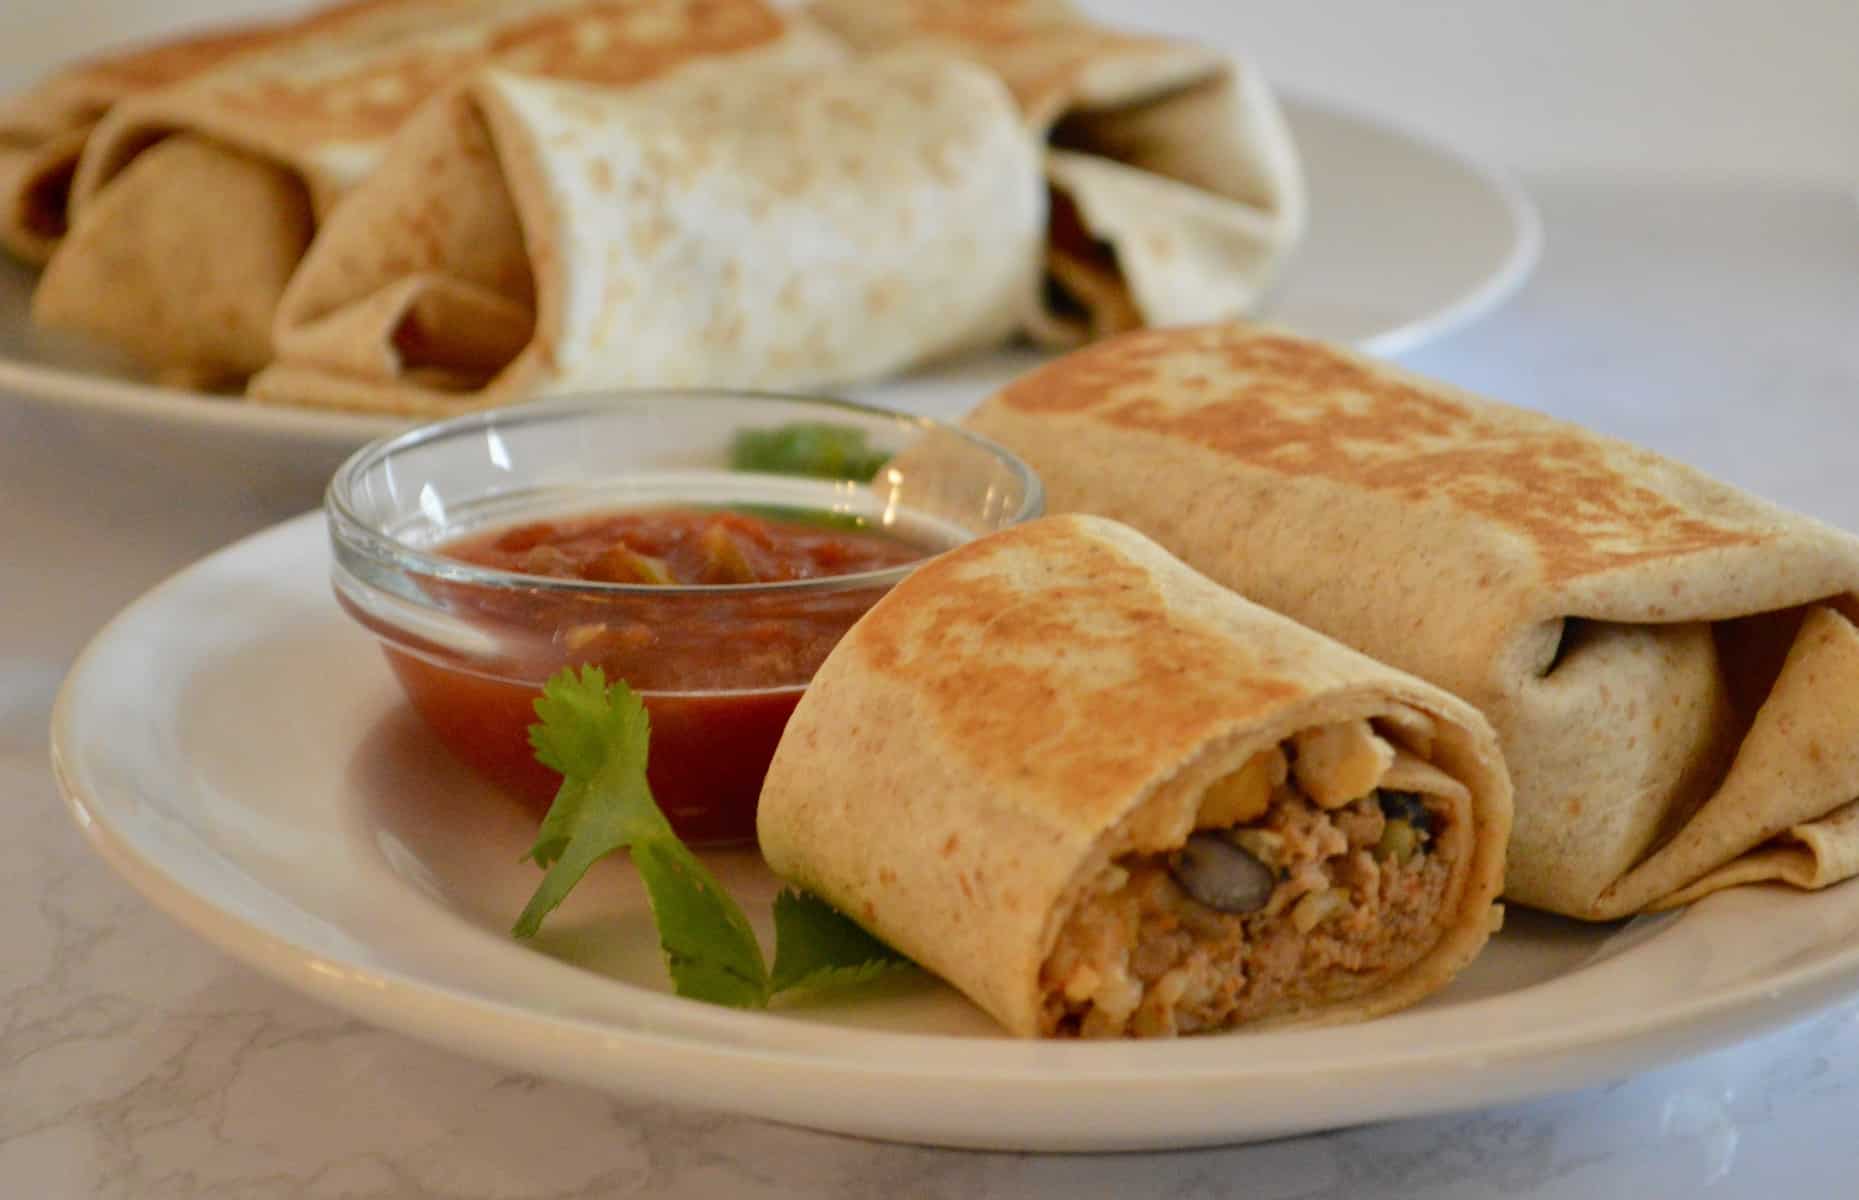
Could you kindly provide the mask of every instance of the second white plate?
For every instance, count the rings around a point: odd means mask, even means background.
[[[1537,215],[1521,191],[1505,176],[1387,123],[1292,97],[1285,106],[1306,169],[1312,206],[1309,233],[1269,318],[1299,331],[1388,355],[1410,349],[1480,316],[1512,293],[1530,273],[1541,247]],[[233,398],[158,387],[142,381],[131,367],[76,344],[42,334],[28,320],[35,273],[0,257],[0,397],[17,396],[80,412],[101,439],[133,443],[138,454],[200,473],[266,474],[289,512],[315,504],[333,467],[352,449],[405,425],[395,418],[247,405]],[[850,390],[859,399],[945,418],[964,412],[995,387],[1040,359],[1025,350],[975,358],[898,380]]]
[[[1113,1150],[1223,1143],[1499,1103],[1606,1080],[1749,1035],[1812,1011],[1859,986],[1859,884],[1810,895],[1760,888],[1716,896],[1683,913],[1616,926],[1587,926],[1520,912],[1468,972],[1419,1008],[1359,1026],[1123,1044],[1030,1043],[1008,1039],[957,994],[927,977],[901,978],[827,1004],[756,1013],[722,1009],[668,995],[645,903],[628,866],[604,863],[551,922],[537,947],[516,944],[505,932],[538,877],[519,860],[535,822],[453,764],[408,712],[373,644],[330,600],[322,517],[314,513],[219,552],[143,598],[99,635],[69,676],[53,717],[53,760],[74,816],[103,857],[155,903],[226,950],[299,989],[390,1028],[521,1069],[643,1097],[877,1138],[1003,1149]],[[751,852],[711,858],[750,913],[765,917],[775,884]]]

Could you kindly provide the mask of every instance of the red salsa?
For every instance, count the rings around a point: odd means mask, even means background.
[[[771,583],[849,574],[894,566],[923,557],[922,547],[850,524],[851,519],[821,512],[813,520],[775,519],[733,510],[659,508],[631,510],[556,521],[535,522],[454,541],[442,548],[446,556],[491,568],[563,579],[629,584],[714,585]]]
[[[774,748],[806,682],[849,626],[883,594],[886,584],[824,588],[720,588],[684,592],[679,586],[771,584],[853,574],[918,561],[931,550],[885,532],[841,526],[831,513],[811,518],[692,508],[654,508],[519,524],[443,544],[442,555],[470,563],[552,579],[654,585],[617,592],[446,584],[439,600],[455,613],[496,628],[504,658],[468,664],[443,653],[423,655],[390,646],[387,655],[416,710],[460,759],[503,788],[541,808],[552,799],[560,777],[535,761],[526,740],[540,684],[563,665],[595,664],[640,692],[653,720],[648,775],[658,802],[682,837],[700,843],[753,840],[755,803]]]

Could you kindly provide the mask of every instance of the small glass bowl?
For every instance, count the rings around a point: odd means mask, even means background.
[[[1044,493],[1030,470],[1002,447],[948,424],[830,399],[715,391],[664,391],[550,400],[460,417],[377,442],[356,453],[336,472],[325,496],[336,597],[350,615],[377,636],[412,706],[456,756],[494,784],[539,810],[547,808],[560,777],[535,761],[526,738],[540,686],[562,666],[594,663],[632,684],[652,715],[649,777],[656,798],[681,836],[699,845],[752,841],[760,784],[786,722],[819,661],[850,625],[917,564],[781,583],[665,586],[565,580],[473,565],[441,554],[446,544],[500,527],[629,509],[670,507],[802,509],[855,518],[935,552],[1040,515]],[[870,483],[731,470],[731,452],[738,432],[820,422],[862,431],[870,447],[891,456]],[[759,653],[771,641],[785,644],[786,654]]]

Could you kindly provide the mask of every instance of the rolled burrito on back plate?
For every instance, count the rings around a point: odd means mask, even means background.
[[[279,298],[318,226],[338,198],[375,168],[390,140],[421,104],[488,66],[619,89],[660,78],[697,59],[838,61],[837,40],[756,0],[368,0],[308,19],[289,36],[176,83],[125,98],[113,106],[88,139],[72,189],[72,228],[48,264],[34,299],[34,319],[43,326],[86,334],[139,358],[171,383],[234,387],[271,359],[270,331]]]
[[[254,26],[201,32],[88,59],[55,72],[30,89],[0,101],[0,247],[26,262],[43,264],[68,230],[70,190],[80,156],[95,126],[117,102],[194,76],[238,54],[272,45],[291,35],[289,25]]]
[[[821,666],[785,731],[759,800],[759,846],[774,871],[815,891],[957,988],[1020,1036],[1162,1036],[1235,1026],[1338,1022],[1391,1012],[1441,987],[1481,949],[1493,928],[1510,812],[1509,784],[1490,728],[1475,711],[1437,688],[1375,662],[1209,582],[1131,529],[1094,517],[1039,520],[961,547],[922,566],[861,619]]]
[[[255,401],[435,414],[589,387],[696,385],[802,387],[870,378],[1007,337],[1036,264],[1044,206],[1036,155],[1003,85],[981,68],[952,56],[905,51],[846,63],[698,64],[661,83],[626,92],[492,73],[425,110],[397,141],[386,163],[332,216],[281,303],[276,333],[279,361],[251,383]]]
[[[1256,328],[1227,326],[1137,333],[1069,355],[1019,379],[973,412],[967,423],[1022,455],[1044,480],[1054,510],[1096,512],[1133,524],[1221,584],[1468,699],[1498,730],[1517,796],[1506,897],[1580,918],[1607,919],[1674,905],[1735,884],[1769,879],[1817,889],[1859,872],[1859,539],[1759,500],[1655,454],[1547,417],[1487,401],[1330,346]]]
[[[1066,0],[818,0],[806,11],[864,52],[919,45],[958,53],[994,71],[1012,89],[1030,133],[1045,146],[1042,163],[1051,199],[1042,271],[1022,295],[1022,327],[1047,344],[1072,344],[1131,328],[1221,320],[1259,311],[1303,235],[1307,206],[1297,152],[1275,98],[1256,68],[1222,51],[1173,39],[1132,33],[1096,25]]]

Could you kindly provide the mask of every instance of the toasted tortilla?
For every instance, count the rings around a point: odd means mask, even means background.
[[[1265,306],[1305,229],[1307,201],[1295,147],[1273,95],[1256,68],[1228,54],[1186,42],[1113,30],[1091,22],[1066,0],[817,0],[807,12],[865,52],[925,45],[963,55],[997,73],[1013,92],[1029,130],[1046,148],[1043,167],[1052,198],[1044,273],[1022,296],[1022,327],[1041,343],[1066,346],[1133,328],[1220,320],[1253,314]]]
[[[1496,404],[1333,347],[1264,329],[1234,325],[1132,334],[1076,353],[1022,377],[974,411],[967,423],[1024,456],[1045,482],[1054,511],[1092,511],[1131,523],[1225,586],[1465,698],[1496,726],[1517,793],[1506,891],[1508,899],[1578,917],[1604,920],[1685,902],[1726,886],[1768,880],[1819,888],[1859,872],[1859,629],[1859,539],[1750,496],[1669,459],[1535,413]]]
[[[866,379],[1003,339],[1013,327],[1018,299],[1035,270],[1043,206],[1035,152],[1002,85],[982,69],[951,56],[904,52],[852,62],[824,35],[781,59],[696,65],[659,84],[623,91],[492,73],[423,111],[375,175],[334,214],[285,295],[275,330],[279,362],[251,383],[254,401],[434,414],[594,387],[689,385],[804,387]]]
[[[704,57],[782,55],[790,38],[819,39],[759,0],[640,0],[625,4],[567,0],[371,0],[307,19],[273,44],[228,58],[212,69],[119,100],[91,133],[71,185],[72,229],[50,261],[34,299],[34,320],[118,345],[169,379],[233,388],[271,359],[270,329],[288,272],[243,270],[248,262],[296,264],[306,248],[305,219],[313,231],[341,196],[374,169],[391,138],[426,101],[493,65],[535,76],[619,89],[660,78]],[[174,140],[190,143],[186,153],[157,153]]]
[[[1509,787],[1491,730],[1476,712],[1440,690],[1364,657],[1212,584],[1133,531],[1103,519],[1075,516],[1036,521],[955,549],[917,570],[857,623],[819,669],[786,729],[759,800],[758,839],[774,871],[819,893],[885,940],[959,988],[1015,1035],[1054,1033],[1046,965],[1063,930],[1118,864],[1176,849],[1203,818],[1205,799],[1234,766],[1318,726],[1370,718],[1427,730],[1424,746],[1451,814],[1441,841],[1451,872],[1431,925],[1410,935],[1405,967],[1379,975],[1347,972],[1259,1017],[1256,1025],[1341,1022],[1392,1011],[1439,988],[1487,942],[1509,821]]]
[[[97,123],[121,100],[180,82],[239,54],[270,46],[291,35],[289,25],[255,25],[186,36],[83,61],[57,71],[27,91],[0,101],[0,247],[28,263],[44,264],[69,228],[69,196],[80,155]]]

